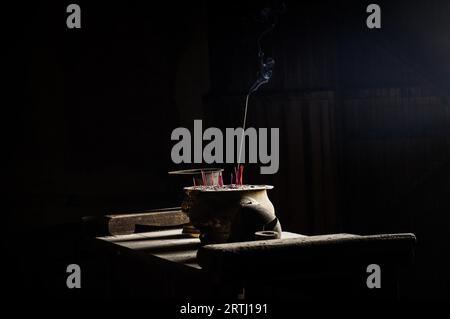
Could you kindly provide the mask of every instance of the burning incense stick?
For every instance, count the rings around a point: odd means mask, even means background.
[[[242,133],[241,138],[239,151],[238,156],[238,168],[241,162],[241,156],[244,139],[245,136],[244,135],[246,127],[246,122],[248,106],[249,96],[250,98],[250,92],[248,95],[247,93],[245,105],[243,122],[242,129]]]

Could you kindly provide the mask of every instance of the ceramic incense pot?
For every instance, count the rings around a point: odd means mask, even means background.
[[[267,195],[267,190],[274,187],[266,185],[225,185],[223,186],[197,186],[185,187],[186,196],[182,204],[182,210],[188,214],[190,221],[200,232],[200,239],[203,244],[249,241],[258,239],[255,234],[256,232],[267,231],[271,231],[277,234],[281,235],[281,225],[276,217],[274,207]]]

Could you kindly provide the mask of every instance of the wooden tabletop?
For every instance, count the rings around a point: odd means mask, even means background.
[[[101,237],[97,237],[97,240],[113,249],[117,250],[118,253],[123,252],[127,252],[144,256],[150,256],[158,258],[161,261],[171,262],[179,265],[183,265],[191,269],[201,270],[201,266],[197,262],[196,254],[200,246],[200,239],[182,233],[182,229],[175,229],[147,232],[124,235],[120,235]],[[304,235],[297,234],[289,232],[283,232],[281,238],[285,239],[305,237]]]

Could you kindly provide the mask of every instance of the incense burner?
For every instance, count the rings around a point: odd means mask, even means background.
[[[255,232],[262,231],[273,231],[281,235],[281,225],[276,217],[274,207],[267,195],[267,190],[272,189],[272,186],[264,185],[225,185],[223,186],[197,186],[185,187],[186,196],[182,205],[182,210],[188,214],[191,222],[200,232],[200,239],[203,244],[234,242],[255,240]]]

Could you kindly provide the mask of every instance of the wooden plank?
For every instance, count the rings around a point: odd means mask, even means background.
[[[260,271],[264,273],[268,270],[295,274],[301,270],[305,272],[316,271],[321,268],[328,269],[342,266],[343,270],[349,265],[357,265],[368,261],[372,263],[381,262],[386,262],[390,264],[407,263],[411,261],[416,239],[413,234],[388,234],[365,236],[346,234],[333,234],[329,235],[311,236],[299,238],[222,244],[207,245],[200,248],[197,255],[198,261],[201,267],[215,273],[229,273],[240,276],[253,275],[258,276]]]
[[[136,225],[141,225],[157,227],[171,227],[180,226],[188,223],[190,218],[178,207],[174,208],[160,209],[137,213],[127,214],[110,214],[105,216],[104,220],[107,230],[110,235],[118,235],[135,233]]]
[[[181,264],[189,268],[202,269],[197,262],[197,252],[201,245],[199,238],[194,238],[182,233],[182,229],[171,229],[165,230],[142,233],[134,234],[98,237],[96,238],[105,243],[111,244],[111,248],[116,247],[118,251],[128,250],[131,253],[136,253],[142,256],[151,256],[159,258],[167,262]],[[288,232],[282,232],[282,239],[292,239],[306,237],[306,236]]]

